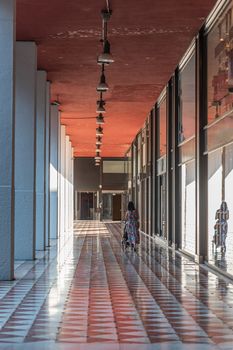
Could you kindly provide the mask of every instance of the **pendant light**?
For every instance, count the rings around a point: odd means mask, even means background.
[[[102,137],[98,136],[96,139],[96,145],[102,145]]]
[[[106,110],[105,110],[103,102],[105,101],[98,101],[97,103],[97,107],[96,112],[99,113],[106,113]]]
[[[98,57],[98,62],[104,64],[108,63],[106,64],[113,63],[114,61],[114,60],[111,53],[110,48],[110,44],[108,40],[106,38],[104,41],[103,47],[103,51]]]
[[[100,125],[97,129],[96,127],[96,136],[103,136],[103,129]]]
[[[102,91],[100,94],[100,100],[97,101],[97,107],[96,112],[99,113],[105,113],[106,111],[104,107],[106,103],[105,102],[102,98]]]
[[[100,92],[106,92],[109,88],[106,82],[106,80],[104,72],[104,64],[102,64],[102,73],[100,79],[100,81],[97,87],[97,91]]]
[[[100,124],[101,125],[105,123],[104,118],[101,112],[96,118],[96,124]]]
[[[102,139],[103,133],[103,128],[100,126],[105,123],[103,115],[106,112],[105,107],[106,103],[102,97],[102,94],[108,91],[109,88],[107,82],[106,84],[106,79],[104,69],[105,71],[105,65],[108,65],[114,61],[111,51],[110,43],[107,36],[108,32],[108,22],[111,16],[112,12],[110,8],[109,0],[106,0],[106,9],[101,11],[102,19],[102,36],[101,41],[103,44],[102,52],[97,59],[97,63],[101,65],[102,69],[99,83],[96,89],[100,94],[100,98],[97,102],[97,106],[96,111],[99,115],[96,118],[96,123],[98,126],[96,129],[96,158],[95,156],[96,165],[99,165],[101,160],[100,154],[101,152]]]

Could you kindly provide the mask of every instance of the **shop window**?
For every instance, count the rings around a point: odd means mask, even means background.
[[[233,200],[232,192],[233,184],[233,80],[233,34],[232,11],[233,3],[232,0],[222,14],[218,15],[217,20],[207,34],[208,100],[208,117],[207,124],[205,128],[206,134],[206,152],[208,155],[208,234],[209,262],[232,274],[233,270]]]
[[[233,273],[233,259],[232,255],[233,251],[232,249],[233,245],[233,219],[232,215],[233,211],[233,200],[232,196],[233,180],[233,144],[232,144],[215,151],[208,155],[208,227],[209,249],[209,261],[221,268],[230,272]],[[225,214],[222,213],[224,208]]]
[[[218,19],[218,21],[209,33],[207,38],[208,44],[208,49],[207,53],[208,61],[207,68],[208,66],[208,123],[210,123],[230,113],[232,116],[233,100],[233,38],[232,31],[233,33],[232,18],[232,1],[230,5],[227,9]]]
[[[121,173],[121,174],[125,173],[125,164],[124,160],[120,161],[121,160],[114,161],[106,160],[108,161],[103,161],[103,173]]]
[[[178,140],[178,144],[194,136],[195,134],[195,120],[196,116],[195,107],[195,55],[193,54],[186,65],[181,69],[179,76],[179,123]]]
[[[159,117],[159,157],[165,156],[166,155],[167,137],[167,102],[166,95],[161,101],[159,105],[158,111]]]
[[[166,163],[166,159],[167,137],[167,99],[165,94],[160,100],[158,107],[157,113],[158,117],[159,143],[157,166],[157,178],[158,206],[157,210],[158,222],[158,233],[163,239],[167,240],[167,186]]]
[[[196,214],[195,200],[196,196],[195,192],[196,188],[195,173],[195,160],[181,165],[181,179],[182,197],[181,202],[182,210],[181,214],[182,230],[182,249],[186,250],[192,254],[195,254],[195,249],[196,225],[195,221],[196,217],[195,212]]]
[[[195,150],[195,127],[196,119],[195,101],[196,103],[195,92],[196,88],[195,81],[195,55],[194,52],[191,56],[180,70],[179,75],[179,117],[178,138],[180,161],[179,159],[181,182],[181,225],[182,241],[181,248],[194,255],[195,254],[196,230],[196,184],[195,157],[196,159]]]

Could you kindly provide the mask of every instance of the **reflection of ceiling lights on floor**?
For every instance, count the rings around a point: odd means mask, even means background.
[[[101,73],[99,83],[96,89],[100,94],[100,98],[97,102],[97,107],[96,112],[100,114],[96,118],[96,122],[99,126],[96,130],[96,136],[103,136],[103,130],[100,126],[104,124],[104,119],[102,114],[106,112],[105,107],[106,103],[103,97],[103,93],[107,92],[109,88],[108,84],[106,82],[105,69],[105,65],[108,65],[114,62],[113,57],[111,53],[111,46],[107,36],[108,32],[108,23],[110,19],[112,12],[110,8],[109,0],[106,0],[106,9],[101,11],[102,21],[102,36],[101,41],[103,45],[102,47],[102,51],[99,55],[97,59],[97,63],[101,66]],[[99,147],[96,149],[95,166],[99,166],[101,161],[100,152],[101,152],[100,148],[102,144],[102,140],[97,139],[96,144]]]

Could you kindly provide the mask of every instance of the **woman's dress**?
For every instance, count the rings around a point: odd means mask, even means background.
[[[128,241],[129,243],[134,245],[137,243],[139,243],[139,235],[138,228],[139,230],[139,225],[138,218],[139,220],[138,214],[136,210],[132,210],[134,211],[127,211],[126,216],[126,228],[128,237]]]

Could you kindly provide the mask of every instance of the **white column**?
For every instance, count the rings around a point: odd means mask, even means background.
[[[69,136],[66,136],[65,149],[66,149],[65,156],[65,231],[66,237],[68,236],[69,228],[69,171],[70,145]]]
[[[59,115],[58,106],[51,105],[51,109],[50,132],[50,238],[54,239],[58,238],[58,131]]]
[[[37,52],[35,43],[31,42],[16,42],[16,62],[15,117],[15,255],[16,259],[34,259],[35,257],[35,168],[36,143],[35,135],[36,97],[36,88]]]
[[[60,237],[64,237],[65,227],[65,151],[66,133],[66,129],[64,125],[61,125],[60,132]]]
[[[69,234],[71,233],[72,229],[72,195],[72,176],[71,172],[72,156],[72,146],[70,140],[69,143],[69,159],[68,163],[69,171],[69,181],[68,185],[69,201],[69,205],[68,203],[69,209],[68,217],[69,219]]]
[[[70,143],[70,170],[69,168],[70,176],[70,180],[69,178],[70,185],[69,183],[70,189],[69,188],[70,193],[69,201],[70,201],[69,207],[70,213],[69,212],[70,227],[69,229],[71,234],[73,234],[73,228],[74,210],[74,205],[73,207],[74,201],[74,197],[73,180],[73,150],[71,142]]]
[[[14,127],[14,56],[15,34],[15,0],[0,0],[0,48],[1,52],[0,57],[0,125],[1,123],[0,132],[0,280],[11,280],[14,276],[14,227],[13,223],[14,217],[14,165],[13,161],[14,153],[14,135],[13,131]]]
[[[36,109],[36,250],[45,250],[46,245],[45,228],[45,210],[46,206],[45,195],[45,144],[46,140],[45,135],[46,111],[46,83],[47,73],[44,71],[37,71]]]
[[[61,126],[60,119],[59,117],[58,130],[58,220],[57,224],[58,228],[58,237],[60,237],[61,227]]]
[[[50,178],[49,174],[50,160],[50,82],[47,81],[46,86],[46,110],[45,131],[45,182],[45,245],[48,246],[50,245],[50,223],[49,219],[50,211],[49,207],[50,197],[49,189],[50,187]]]

